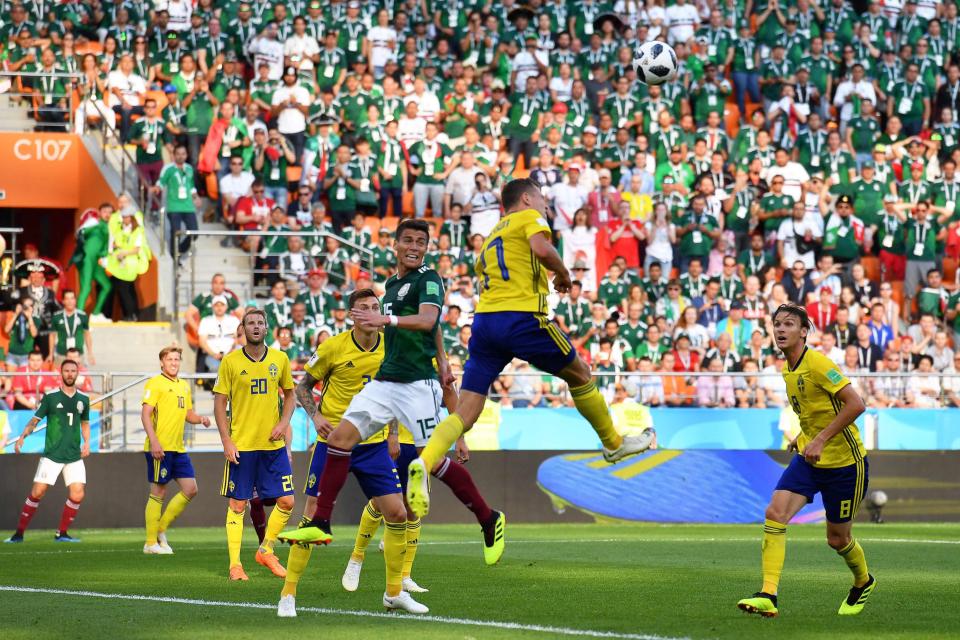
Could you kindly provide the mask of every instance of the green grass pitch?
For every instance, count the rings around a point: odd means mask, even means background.
[[[174,556],[143,556],[140,530],[77,530],[81,545],[54,544],[48,531],[29,531],[24,545],[0,545],[0,638],[41,640],[46,638],[259,639],[268,637],[346,639],[389,637],[447,639],[597,637],[661,640],[670,638],[803,639],[861,638],[870,640],[960,638],[960,525],[892,524],[855,526],[879,585],[862,615],[840,619],[835,613],[850,584],[850,574],[841,559],[825,545],[822,525],[794,526],[788,530],[787,562],[782,580],[779,619],[763,619],[738,612],[735,601],[759,589],[759,526],[653,525],[509,525],[506,555],[497,567],[483,565],[477,527],[432,525],[425,521],[413,578],[432,591],[418,598],[431,608],[430,620],[383,611],[380,602],[383,590],[383,560],[372,543],[357,593],[343,592],[339,581],[352,546],[353,526],[335,526],[336,543],[316,550],[298,593],[298,619],[277,619],[274,612],[282,582],[253,561],[255,535],[248,525],[242,559],[251,581],[233,584],[226,579],[227,561],[223,529],[174,529],[169,534]],[[286,560],[287,547],[278,547],[281,558]]]

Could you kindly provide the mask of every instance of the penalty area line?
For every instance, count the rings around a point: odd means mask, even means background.
[[[316,607],[298,607],[298,613],[306,612],[349,617],[400,620],[415,622],[429,622],[453,625],[481,627],[580,637],[605,638],[620,640],[690,640],[685,638],[645,634],[622,633],[597,630],[571,628],[501,621],[481,620],[430,615],[406,615],[398,613]],[[0,591],[107,599],[137,601],[219,608],[234,608],[276,610],[276,605],[265,603],[229,601],[215,601],[198,599],[88,591],[30,587],[10,585],[0,585]]]

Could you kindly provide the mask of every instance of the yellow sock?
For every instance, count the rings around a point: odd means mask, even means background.
[[[159,523],[159,532],[165,532],[176,518],[180,515],[189,503],[192,500],[181,492],[174,496],[164,511]]]
[[[421,520],[418,518],[414,520],[408,520],[406,524],[406,550],[403,561],[402,577],[407,578],[411,576],[412,570],[412,566],[414,562],[418,547],[421,528]]]
[[[263,542],[260,547],[261,553],[272,553],[274,545],[278,535],[286,525],[291,514],[291,510],[285,510],[277,506],[272,510],[268,520]]]
[[[859,543],[853,538],[850,543],[842,549],[838,550],[838,554],[843,558],[853,574],[854,578],[854,586],[861,587],[866,584],[869,579],[868,569],[863,550]]]
[[[399,595],[401,591],[403,565],[406,543],[406,522],[394,523],[387,522],[384,535],[384,554],[386,569],[386,595],[393,597]]]
[[[226,527],[229,561],[231,567],[241,564],[240,558],[243,530],[243,520],[245,511],[237,512],[228,507],[226,522]]]
[[[305,515],[303,515],[300,520],[298,524],[298,528],[303,528],[309,525],[311,521],[311,518]]]
[[[786,538],[786,525],[772,520],[765,520],[764,527],[764,534],[761,548],[763,583],[762,591],[775,596],[778,591],[778,587],[785,558]]]
[[[146,541],[147,546],[157,544],[158,527],[161,516],[163,501],[162,497],[150,495],[148,497],[145,509]]]
[[[623,441],[621,436],[616,431],[606,402],[596,387],[595,383],[592,381],[580,387],[571,388],[570,392],[577,410],[591,425],[599,437],[605,448],[612,451],[620,447]]]
[[[370,542],[372,537],[379,527],[382,520],[382,515],[373,505],[372,500],[365,505],[362,513],[355,541],[355,546],[351,557],[358,562],[363,562],[365,555],[365,551]]]
[[[282,589],[281,596],[292,595],[296,595],[298,582],[305,571],[312,553],[313,545],[302,545],[296,544],[290,547],[286,569],[287,573],[284,585]]]
[[[434,430],[426,446],[420,455],[429,473],[440,459],[447,453],[464,431],[464,424],[462,419],[456,412],[447,416]]]

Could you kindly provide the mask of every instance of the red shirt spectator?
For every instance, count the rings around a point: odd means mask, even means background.
[[[639,242],[646,237],[643,222],[630,220],[630,202],[620,201],[617,217],[611,220],[608,225],[609,234],[610,252],[613,256],[621,256],[626,260],[627,268],[640,268]]]
[[[593,227],[598,229],[607,227],[616,216],[621,200],[620,194],[615,187],[611,185],[611,174],[608,169],[603,168],[598,171],[600,186],[589,193],[587,200],[588,209],[590,213],[590,220]]]
[[[820,288],[820,301],[807,304],[805,308],[811,321],[818,331],[824,331],[826,327],[835,322],[837,313],[837,305],[832,302],[832,291],[830,287],[826,286]]]
[[[40,399],[47,391],[58,387],[58,376],[45,374],[42,367],[43,363],[43,356],[38,351],[30,354],[27,366],[20,367],[17,371],[26,374],[14,377],[13,384],[13,403],[7,402],[16,409],[31,410],[36,410]]]
[[[235,222],[240,230],[253,231],[261,229],[264,223],[269,217],[271,211],[275,204],[273,199],[264,196],[265,188],[258,182],[253,184],[251,196],[243,196],[238,199],[236,205]]]
[[[699,371],[701,358],[699,352],[687,349],[675,349],[673,353],[675,361],[673,371],[678,372],[694,372]],[[682,335],[681,339],[686,338],[686,345],[689,346],[689,339]]]

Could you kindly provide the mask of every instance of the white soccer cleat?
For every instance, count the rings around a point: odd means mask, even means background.
[[[378,549],[381,553],[384,551],[384,542],[382,538],[381,538],[379,542]]]
[[[362,566],[362,562],[358,562],[351,558],[348,562],[347,566],[342,577],[341,583],[344,589],[349,592],[355,592],[358,588]]]
[[[174,553],[167,540],[166,533],[164,532],[158,532],[158,544],[163,550],[163,554],[172,554]]]
[[[145,544],[143,548],[143,553],[149,555],[165,555],[166,553],[161,546],[157,543],[151,545]]]
[[[399,595],[394,597],[390,597],[385,593],[383,597],[383,606],[389,610],[401,610],[415,614],[424,614],[429,612],[428,607],[415,601],[409,593],[405,591],[401,591]]]
[[[429,589],[424,588],[418,585],[411,577],[407,577],[402,579],[402,587],[403,591],[410,593],[425,593],[429,592]]]
[[[280,617],[292,618],[297,616],[295,604],[295,595],[285,595],[287,596],[282,596],[279,602],[277,610],[277,616]]]
[[[652,428],[647,428],[641,434],[634,436],[625,436],[620,447],[613,451],[603,448],[602,451],[604,460],[609,463],[614,463],[628,456],[644,452],[651,448],[656,442],[656,431]]]

